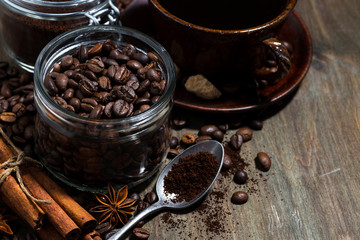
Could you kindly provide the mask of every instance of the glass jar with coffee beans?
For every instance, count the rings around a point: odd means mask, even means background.
[[[48,42],[59,34],[74,28],[82,26],[100,24],[119,24],[120,10],[121,0],[0,0],[0,25],[1,33],[0,37],[1,43],[13,59],[23,68],[32,72],[37,57],[41,50]]]
[[[172,98],[175,86],[175,68],[169,55],[161,45],[147,36],[134,30],[117,26],[86,26],[60,35],[49,43],[40,54],[35,66],[34,78],[35,88],[35,103],[38,111],[35,123],[35,150],[46,166],[54,175],[69,184],[83,190],[100,191],[110,183],[119,185],[126,184],[130,187],[148,178],[159,168],[167,153],[171,136],[169,122],[169,114],[172,107]]]

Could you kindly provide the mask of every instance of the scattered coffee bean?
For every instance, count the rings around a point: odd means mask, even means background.
[[[134,228],[133,231],[133,235],[138,239],[142,239],[140,240],[147,239],[148,239],[150,235],[150,233],[146,230],[142,228]]]
[[[254,130],[261,130],[263,127],[263,121],[259,120],[254,120],[250,121],[250,127]]]
[[[257,155],[256,160],[256,162],[259,168],[265,171],[268,171],[270,169],[271,165],[271,160],[269,156],[267,156],[269,155],[263,152],[259,152]]]
[[[140,195],[137,193],[133,193],[128,197],[135,200],[136,200],[135,204],[139,204],[138,203],[141,199]]]
[[[247,202],[248,200],[248,194],[246,192],[238,191],[234,193],[233,194],[231,198],[231,202],[234,204],[243,204]]]
[[[240,171],[236,171],[234,175],[234,181],[239,184],[245,184],[248,178],[248,176],[246,172],[242,171],[238,170]]]
[[[224,158],[223,163],[222,170],[225,171],[229,170],[233,165],[232,159],[231,158],[228,154],[224,154]]]
[[[189,133],[187,133],[183,135],[181,139],[181,142],[186,145],[188,146],[194,144],[196,139],[196,138],[193,134]]]
[[[221,124],[217,126],[219,130],[220,130],[224,133],[226,133],[229,128],[229,125],[227,124]]]
[[[224,133],[220,130],[216,130],[214,133],[213,131],[212,138],[213,139],[217,141],[222,142],[224,138]]]
[[[237,134],[235,134],[231,136],[230,141],[231,146],[236,150],[240,150],[243,143],[243,139],[241,135]]]
[[[111,223],[109,222],[104,222],[100,224],[98,224],[95,228],[95,229],[100,235],[101,233],[101,235],[106,233],[112,230],[113,227]]]
[[[137,210],[139,212],[143,211],[145,209],[151,205],[148,203],[148,202],[140,200],[138,203]]]
[[[141,228],[145,225],[145,221],[142,220],[140,221],[136,224],[136,228]]]
[[[150,204],[152,204],[158,201],[158,197],[156,193],[152,191],[150,192],[148,192],[144,197],[144,201]]]
[[[215,131],[219,130],[217,126],[213,125],[205,125],[201,127],[199,132],[198,134],[199,136],[206,135],[210,136],[212,137]]]
[[[251,129],[247,127],[245,127],[238,129],[236,132],[236,134],[241,135],[243,139],[244,142],[246,142],[252,139],[253,133]]]
[[[187,124],[187,120],[181,115],[176,115],[178,116],[173,117],[172,122],[174,127],[178,129],[180,129],[184,128]]]
[[[168,152],[167,157],[170,159],[172,159],[178,155],[179,155],[179,151],[176,149],[170,148]]]
[[[170,143],[170,148],[172,149],[176,149],[179,144],[179,141],[177,137],[173,136],[172,138],[171,136]]]

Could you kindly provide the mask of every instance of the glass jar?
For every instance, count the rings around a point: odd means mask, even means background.
[[[100,191],[110,183],[117,186],[126,184],[130,187],[139,183],[152,176],[165,160],[169,147],[171,132],[169,121],[169,116],[173,103],[172,99],[175,86],[175,70],[174,65],[168,53],[161,45],[144,34],[128,28],[117,26],[104,26],[100,25],[83,27],[61,34],[49,43],[42,51],[37,60],[34,73],[35,93],[35,103],[38,110],[35,125],[35,151],[46,167],[59,179],[79,189],[93,192]],[[55,63],[59,62],[62,57],[73,54],[81,45],[90,47],[99,42],[103,42],[107,39],[111,39],[121,48],[129,43],[135,46],[139,52],[146,53],[151,52],[158,56],[158,68],[162,71],[166,84],[166,88],[160,99],[147,110],[136,115],[120,119],[90,119],[76,114],[65,109],[54,102],[45,89],[44,82],[45,77],[52,69]]]
[[[21,0],[0,0],[0,24],[1,34],[0,39],[2,45],[9,55],[23,68],[28,71],[33,72],[34,65],[39,53],[46,44],[52,39],[61,33],[80,26],[99,24],[118,24],[120,13],[115,0]]]

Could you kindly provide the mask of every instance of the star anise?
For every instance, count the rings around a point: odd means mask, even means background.
[[[115,227],[120,221],[124,226],[128,221],[128,215],[130,215],[136,210],[132,207],[136,201],[135,199],[127,198],[128,192],[128,188],[126,185],[120,189],[116,193],[113,187],[109,183],[108,188],[108,195],[101,193],[96,193],[95,195],[96,199],[102,204],[97,206],[90,209],[90,212],[101,213],[99,220],[99,225],[107,220],[109,220],[112,226]]]
[[[6,208],[0,208],[0,235],[2,234],[9,235],[13,235],[13,233],[11,229],[7,223],[9,221],[15,220],[16,218],[16,217],[9,215],[4,215],[5,209]]]

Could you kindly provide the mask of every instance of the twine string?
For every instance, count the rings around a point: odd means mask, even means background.
[[[4,132],[0,126],[0,133],[1,135],[10,146],[16,151],[17,155],[15,155],[11,157],[6,161],[5,162],[0,164],[0,169],[4,169],[4,170],[0,175],[0,185],[6,180],[8,176],[14,172],[15,174],[20,187],[26,196],[30,198],[32,200],[37,203],[44,204],[51,204],[51,200],[43,200],[35,198],[30,192],[23,182],[20,172],[20,167],[21,165],[30,163],[40,168],[42,167],[42,164],[38,161],[30,157],[26,156],[24,152],[17,148]]]

